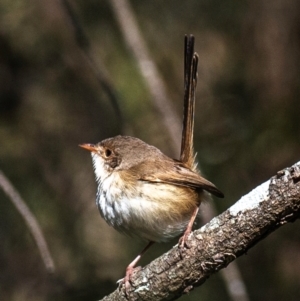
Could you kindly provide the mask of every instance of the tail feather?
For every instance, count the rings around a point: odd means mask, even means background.
[[[197,78],[198,56],[194,51],[194,36],[190,35],[189,37],[185,35],[184,72],[184,107],[183,120],[182,137],[181,150],[180,161],[184,163],[187,166],[196,171],[197,166],[195,163],[195,157],[193,143],[194,122],[195,102],[195,94],[197,82]]]

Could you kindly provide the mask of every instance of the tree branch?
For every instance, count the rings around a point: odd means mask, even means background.
[[[180,120],[177,113],[169,99],[166,87],[155,63],[150,54],[140,31],[133,11],[129,1],[125,0],[111,0],[109,2],[119,24],[126,44],[131,51],[133,56],[136,61],[147,86],[152,97],[152,101],[160,115],[163,122],[168,132],[170,139],[170,143],[173,150],[177,150],[179,143],[179,136],[181,131],[180,124]]]
[[[168,252],[155,260],[142,269],[133,273],[131,280],[132,287],[129,291],[129,300],[174,300],[205,282],[208,277],[226,266],[238,257],[244,254],[258,242],[283,225],[300,217],[300,161],[294,165],[279,172],[268,181],[262,184],[243,197],[231,207],[201,228],[193,232],[187,242],[189,247],[181,257],[177,245]],[[103,301],[116,300],[126,300],[123,286],[103,299]]]
[[[49,273],[53,273],[55,270],[55,265],[42,231],[40,226],[37,220],[17,191],[6,177],[0,169],[0,186],[16,208],[23,218],[35,241],[37,245],[40,254],[46,268]]]
[[[60,0],[61,4],[63,8],[68,21],[73,30],[74,38],[76,44],[81,51],[81,54],[87,64],[93,73],[99,85],[103,90],[106,94],[109,99],[116,114],[121,130],[128,127],[126,123],[120,106],[121,100],[116,90],[106,74],[105,68],[98,57],[97,61],[96,63],[91,45],[91,43],[78,17],[75,12],[71,3],[67,0]]]

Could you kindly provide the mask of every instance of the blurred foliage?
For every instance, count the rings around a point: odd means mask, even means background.
[[[56,264],[57,270],[53,276],[47,275],[32,238],[22,219],[7,197],[0,190],[0,268],[0,300],[97,300],[116,288],[115,281],[123,276],[125,267],[141,248],[143,244],[117,233],[100,218],[95,205],[95,186],[90,157],[76,146],[80,143],[95,142],[123,132],[109,99],[97,82],[74,40],[73,29],[60,1],[13,1],[3,0],[0,5],[0,168],[14,184],[40,222]],[[243,195],[279,170],[296,162],[300,155],[299,89],[300,27],[299,23],[300,3],[295,0],[210,1],[206,0],[177,1],[149,1],[133,0],[132,4],[145,40],[162,74],[177,112],[182,115],[183,83],[183,35],[192,32],[196,38],[196,48],[200,58],[196,115],[195,146],[203,172],[226,194],[226,200],[215,203],[221,212]],[[79,0],[72,3],[89,38],[97,64],[108,76],[120,98],[120,107],[130,128],[130,133],[170,153],[161,123],[136,66],[124,42],[108,1]],[[251,300],[300,300],[300,249],[299,222],[284,227],[259,244],[238,260]],[[221,278],[217,275],[182,300],[229,300]],[[155,245],[142,261],[142,266],[166,250],[171,245]]]

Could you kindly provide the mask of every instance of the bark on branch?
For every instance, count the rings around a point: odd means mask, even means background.
[[[188,243],[189,247],[181,256],[177,245],[169,251],[132,275],[131,288],[129,292],[129,300],[175,300],[185,293],[202,284],[212,274],[227,266],[231,262],[245,253],[258,242],[283,225],[300,217],[300,161],[294,165],[279,172],[268,181],[262,184],[241,199],[231,207],[198,230],[191,233]],[[124,286],[102,300],[127,300],[124,291]]]

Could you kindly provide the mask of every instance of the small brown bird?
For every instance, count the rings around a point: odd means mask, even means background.
[[[82,144],[81,147],[91,152],[95,175],[98,186],[96,202],[101,215],[110,226],[123,233],[141,238],[149,242],[145,249],[140,254],[126,269],[126,275],[123,280],[127,292],[130,276],[141,255],[155,242],[165,242],[184,233],[179,245],[184,246],[185,240],[191,231],[193,224],[198,212],[198,208],[202,201],[208,197],[208,192],[218,197],[223,197],[222,193],[210,182],[198,174],[196,170],[177,160],[169,158],[158,149],[136,138],[127,136],[118,136],[101,141],[97,144]]]

